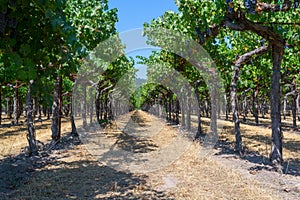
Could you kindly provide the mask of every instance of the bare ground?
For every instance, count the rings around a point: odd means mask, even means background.
[[[97,140],[89,140],[82,142],[77,138],[70,135],[70,126],[66,119],[63,125],[64,136],[60,144],[52,149],[48,144],[50,136],[49,121],[35,124],[41,126],[37,133],[38,139],[47,145],[42,146],[42,152],[39,156],[28,158],[23,150],[27,143],[25,137],[26,130],[24,126],[5,128],[0,128],[1,146],[0,152],[2,157],[0,164],[0,199],[155,199],[300,199],[299,154],[299,147],[300,137],[298,132],[285,132],[284,149],[286,161],[284,169],[286,173],[282,174],[273,171],[266,157],[269,150],[269,137],[270,131],[268,127],[260,126],[241,125],[244,141],[248,150],[244,157],[240,158],[232,151],[233,134],[231,130],[233,123],[225,121],[225,127],[219,136],[220,140],[216,147],[210,151],[207,156],[202,156],[203,149],[199,144],[189,139],[190,134],[155,117],[146,113],[139,111],[118,120],[116,123],[102,131],[109,140],[105,140],[112,148],[106,149],[97,147]],[[108,158],[117,158],[106,152],[115,152],[121,149],[129,154],[131,159],[126,161],[124,165],[113,165]],[[147,166],[143,168],[137,160],[143,157]],[[95,148],[91,150],[91,145],[87,145],[92,141]],[[157,157],[164,161],[160,163]],[[122,131],[117,129],[117,125]]]

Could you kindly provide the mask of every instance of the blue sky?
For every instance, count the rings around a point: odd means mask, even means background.
[[[109,8],[118,8],[118,15],[119,21],[116,26],[119,32],[128,31],[129,29],[142,28],[144,22],[150,22],[150,20],[158,17],[162,15],[165,11],[170,10],[177,11],[177,8],[175,4],[174,0],[109,0]]]
[[[118,8],[118,17],[119,21],[116,25],[116,27],[121,36],[122,41],[128,46],[136,46],[136,49],[130,48],[132,50],[126,54],[133,57],[137,55],[148,56],[152,50],[156,49],[141,43],[145,42],[145,40],[137,34],[142,30],[135,30],[143,27],[144,22],[150,22],[151,20],[160,16],[166,11],[170,10],[177,11],[177,8],[175,4],[174,0],[109,0],[109,8]],[[139,65],[134,66],[139,70],[137,73],[137,78],[146,78],[146,67]],[[139,45],[142,48],[138,48]]]

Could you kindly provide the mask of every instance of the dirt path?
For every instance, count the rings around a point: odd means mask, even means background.
[[[259,162],[255,162],[249,158],[241,159],[237,157],[228,150],[221,148],[213,149],[207,157],[201,156],[202,148],[198,143],[194,143],[185,136],[190,134],[175,126],[169,125],[160,119],[141,111],[137,111],[121,117],[110,127],[103,129],[92,127],[87,131],[81,130],[81,144],[77,139],[67,135],[59,146],[51,152],[49,156],[42,156],[32,159],[28,165],[31,170],[28,177],[17,183],[10,183],[13,187],[9,197],[0,193],[1,199],[108,199],[235,199],[300,199],[300,181],[299,176],[283,175],[270,171],[269,166]],[[18,163],[22,166],[22,157],[16,159],[6,163],[8,168]],[[258,156],[249,154],[249,157]],[[35,163],[32,168],[30,163]],[[16,177],[12,176],[11,181]]]
[[[132,173],[146,173],[158,170],[168,165],[179,157],[191,144],[189,141],[184,139],[181,135],[176,133],[175,129],[168,125],[160,119],[141,111],[136,111],[122,116],[116,120],[116,124],[108,130],[102,129],[95,131],[95,128],[92,128],[87,131],[78,131],[84,133],[80,135],[81,140],[91,154],[102,163],[117,170],[128,171]]]

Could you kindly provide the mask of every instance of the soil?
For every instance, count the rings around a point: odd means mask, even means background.
[[[152,115],[141,111],[136,111],[120,117],[108,127],[99,130],[94,126],[87,130],[79,129],[79,138],[70,134],[70,126],[66,122],[63,126],[64,134],[60,142],[54,146],[50,146],[50,141],[45,139],[46,134],[50,138],[50,129],[46,129],[41,135],[40,152],[38,156],[29,157],[24,149],[20,154],[10,155],[5,154],[0,161],[0,199],[151,199],[300,199],[300,168],[294,163],[286,162],[282,174],[275,171],[264,155],[258,152],[249,150],[241,157],[235,154],[228,139],[220,138],[219,142],[212,149],[205,149],[197,142],[192,141],[193,134]],[[298,148],[293,153],[299,155]]]

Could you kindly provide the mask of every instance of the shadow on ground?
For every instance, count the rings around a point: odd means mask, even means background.
[[[157,150],[158,148],[158,147],[151,139],[139,137],[135,137],[131,135],[125,133],[121,133],[123,134],[120,134],[116,137],[117,141],[116,143],[118,147],[126,151],[129,151],[135,153],[146,153]]]
[[[55,158],[50,156],[49,154],[53,150],[58,150],[69,149],[81,143],[77,137],[74,137],[70,134],[69,134],[61,138],[61,142],[55,146],[51,146],[50,144],[43,145],[42,143],[38,141],[38,146],[39,144],[40,151],[39,155],[35,156],[28,156],[25,151],[15,156],[10,156],[0,160],[0,199],[6,196],[20,186],[20,184],[29,180],[32,173],[40,169],[53,162]]]
[[[34,176],[25,184],[21,185],[21,187],[14,195],[14,197],[20,197],[34,199],[172,199],[162,192],[152,189],[146,185],[146,176],[129,173],[115,170],[106,166],[101,166],[98,162],[92,161],[76,161],[74,162],[57,162],[56,165],[64,167],[48,170],[43,170],[34,174]]]
[[[53,147],[48,144],[44,145],[44,150],[40,155],[31,157],[26,156],[24,152],[14,157],[10,157],[0,160],[0,199],[173,199],[163,192],[154,189],[146,184],[146,180],[147,176],[143,175],[139,175],[123,171],[118,171],[103,165],[99,162],[87,160],[83,160],[70,162],[61,161],[51,154],[52,150],[56,155],[60,155],[60,158],[64,158],[63,153],[72,148],[80,143],[79,139],[69,134],[62,138],[60,143]],[[44,151],[48,149],[49,154]]]
[[[252,170],[258,171],[263,170],[272,171],[276,171],[272,165],[268,157],[261,155],[260,154],[256,152],[250,151],[246,149],[243,156],[240,156],[233,148],[234,144],[229,142],[220,140],[214,147],[220,149],[220,152],[215,155],[230,155],[234,156],[243,160],[246,160],[251,163],[255,164],[255,166],[247,170]],[[300,160],[298,159],[288,159],[290,160],[286,160],[283,164],[283,173],[295,176],[300,176],[300,164],[299,166]]]

